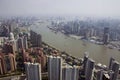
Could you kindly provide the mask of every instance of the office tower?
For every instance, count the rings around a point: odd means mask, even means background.
[[[58,57],[53,56],[49,56],[48,59],[48,80],[62,80],[62,59],[61,58],[57,56]]]
[[[37,47],[41,47],[42,46],[42,42],[41,35],[39,34],[37,34],[36,43]]]
[[[23,45],[25,49],[28,49],[28,45],[27,38],[28,37],[24,36],[23,41]]]
[[[95,61],[91,59],[88,59],[86,64],[85,75],[85,80],[92,80],[93,76],[93,70],[95,65]]]
[[[25,69],[27,77],[27,80],[42,80],[41,77],[41,65],[38,63],[32,63],[26,62],[25,65]]]
[[[109,66],[109,70],[113,69],[112,68],[112,64],[115,60],[115,59],[111,57],[110,59]]]
[[[30,40],[33,45],[33,38],[34,34],[33,36],[33,32],[34,31],[30,30]]]
[[[35,39],[36,36],[36,33],[35,32],[31,30],[30,33],[30,40],[33,46],[34,46],[35,42],[36,37]]]
[[[115,59],[111,57],[110,60],[109,66],[109,70],[112,70],[114,72],[112,76],[111,75],[111,80],[116,80],[119,72],[119,65],[120,65]]]
[[[42,45],[42,39],[41,35],[36,33],[32,31],[30,31],[30,36],[31,42],[34,48],[35,47],[41,47]]]
[[[79,76],[79,68],[76,66],[72,66],[74,67],[67,65],[65,66],[63,66],[62,71],[62,80],[78,80]]]
[[[89,53],[87,52],[85,52],[84,55],[83,67],[84,75],[85,73],[86,65],[89,55]]]
[[[117,75],[118,77],[120,65],[119,62],[115,61],[113,61],[113,63],[111,65],[111,69],[114,73],[112,78],[111,76],[112,79],[110,80],[117,80]]]
[[[107,27],[104,28],[103,40],[103,44],[107,45],[109,42],[109,28]]]

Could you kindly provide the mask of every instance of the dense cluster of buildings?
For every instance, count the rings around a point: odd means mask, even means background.
[[[93,60],[86,55],[84,57],[83,64],[81,65],[70,65],[66,63],[65,62],[62,57],[53,55],[49,56],[48,55],[48,60],[47,64],[48,70],[48,80],[119,80],[118,77],[119,75],[120,77],[119,67],[120,69],[119,65],[120,65],[115,59],[111,58],[110,61],[109,67],[106,67],[99,64],[96,65],[94,60]],[[28,64],[24,67],[26,67],[26,71],[28,75],[27,74],[28,79],[29,77],[33,77],[30,79],[32,80],[36,79],[34,78],[36,75],[36,78],[39,78],[35,80],[41,80],[41,71],[40,64],[36,63],[30,63],[29,62],[24,64]],[[36,71],[36,72],[30,70],[32,70],[35,69]],[[32,71],[33,72],[35,73],[33,75]],[[36,70],[37,69],[39,70]],[[32,72],[29,72],[30,71]]]
[[[1,32],[0,30],[0,37],[1,35],[0,40],[0,74],[2,75],[3,74],[10,73],[16,70],[17,69],[16,66],[16,58],[17,44],[16,45],[17,41],[16,39],[15,41],[14,34],[12,32],[14,28],[14,27],[11,26],[13,25],[3,24],[2,24],[0,28]]]
[[[0,75],[4,75],[13,73],[16,71],[23,71],[25,70],[24,63],[25,62],[37,62],[41,64],[42,71],[44,71],[46,63],[46,57],[43,53],[43,51],[42,46],[41,48],[42,42],[41,35],[40,35],[32,31],[30,31],[34,33],[29,33],[31,34],[31,38],[30,35],[29,37],[27,32],[23,32],[19,30],[21,30],[21,27],[17,26],[13,26],[12,24],[12,20],[9,24],[5,21],[3,21],[2,23],[1,21],[0,27],[1,25],[0,30],[1,30],[0,33]],[[28,43],[28,39],[32,40],[31,41],[31,42],[29,41]],[[15,32],[17,31],[13,31],[17,29],[19,31]],[[32,46],[31,44],[32,42]],[[17,35],[14,35],[15,34]]]
[[[43,75],[42,74],[42,73],[47,72],[47,76],[45,80],[118,80],[120,75],[120,63],[118,62],[113,58],[110,59],[109,67],[106,66],[101,64],[96,64],[94,60],[90,58],[89,57],[88,53],[85,53],[83,60],[81,60],[80,65],[76,58],[72,57],[68,54],[61,53],[59,50],[53,49],[51,46],[47,47],[42,43],[42,39],[41,35],[33,31],[30,31],[30,36],[26,33],[18,32],[16,36],[14,35],[14,31],[10,31],[12,30],[12,26],[6,26],[4,30],[3,27],[1,27],[4,35],[2,34],[0,38],[0,76],[2,75],[14,73],[14,71],[22,71],[22,73],[25,73],[26,77],[27,80],[42,80]],[[109,28],[104,28],[104,44],[108,44],[109,30]],[[68,63],[71,62],[72,64]],[[3,32],[5,31],[7,31],[7,32]],[[65,56],[66,54],[66,58]]]
[[[58,20],[60,19],[56,20],[58,21],[54,20],[51,23],[52,27],[51,28],[56,31],[60,31],[64,33],[64,34],[71,35],[71,34],[74,35],[80,36],[83,38],[81,39],[94,40],[101,42],[103,42],[103,44],[107,44],[105,40],[107,39],[107,41],[118,41],[120,40],[120,36],[118,35],[120,35],[119,30],[120,30],[119,23],[118,24],[119,20],[118,22],[114,23],[116,21],[112,20],[113,21],[109,20],[111,21],[107,20],[94,20],[90,19],[86,20],[66,20],[68,21],[64,20]],[[114,24],[115,26],[112,25]],[[113,28],[114,27],[116,28]]]

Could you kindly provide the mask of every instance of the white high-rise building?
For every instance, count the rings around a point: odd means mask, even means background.
[[[48,59],[48,80],[62,80],[62,61],[61,57],[56,56],[58,57],[53,56],[49,56]]]
[[[72,80],[78,80],[79,76],[79,67],[77,66],[73,66],[72,74],[73,76],[72,75]]]
[[[78,80],[79,76],[79,68],[77,66],[73,66],[73,67],[69,65],[65,65],[67,66],[63,66],[62,71],[62,80]]]
[[[26,64],[25,62],[25,67],[27,78],[27,80],[42,80],[41,77],[41,65],[38,63],[31,63],[27,62]]]

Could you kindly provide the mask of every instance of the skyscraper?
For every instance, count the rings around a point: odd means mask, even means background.
[[[20,49],[24,49],[23,40],[23,38],[21,36],[19,39],[18,37],[17,43],[18,51]]]
[[[115,61],[115,59],[111,57],[110,59],[109,66],[109,70],[113,69],[112,68],[113,61]]]
[[[4,60],[5,64],[4,62],[5,66],[6,72],[13,71],[17,70],[16,69],[16,65],[15,56],[13,54],[9,53],[9,54],[4,56]]]
[[[41,77],[41,65],[38,63],[31,63],[27,62],[29,63],[25,63],[25,69],[27,77],[27,80],[42,80]]]
[[[25,49],[28,49],[28,45],[27,38],[25,35],[23,38],[23,45]]]
[[[109,66],[109,70],[110,70],[114,71],[112,72],[112,76],[110,77],[111,79],[109,80],[116,80],[118,75],[120,66],[118,65],[120,65],[119,62],[118,62],[113,58],[111,56]]]
[[[87,52],[85,52],[84,55],[83,67],[84,75],[85,73],[85,72],[87,61],[89,57],[89,53]]]
[[[41,47],[42,43],[41,35],[39,34],[37,34],[36,43],[37,47]]]
[[[6,72],[5,63],[4,59],[4,55],[2,54],[0,54],[0,74],[5,74]]]
[[[85,75],[85,80],[92,80],[93,76],[93,70],[95,65],[95,61],[91,59],[88,59],[86,64]]]
[[[72,80],[72,68],[73,70],[72,66],[66,65],[67,66],[63,66],[62,71],[62,80]],[[69,77],[68,78],[68,76],[69,76]]]
[[[58,57],[53,56],[49,56],[48,59],[48,80],[62,80],[62,59],[61,58],[57,56]]]
[[[15,51],[16,47],[15,42],[8,42],[4,44],[3,49],[6,54],[10,53],[15,54],[16,49]]]
[[[104,28],[103,40],[103,44],[107,45],[109,42],[109,28],[107,27]]]
[[[112,79],[110,80],[117,80],[117,78],[119,71],[120,66],[119,62],[115,61],[113,61],[111,67],[111,68],[114,73],[112,77],[111,76]]]
[[[34,48],[35,47],[41,47],[42,43],[42,39],[41,35],[34,32],[35,31],[30,31],[30,36],[31,42]]]
[[[14,55],[10,53],[9,53],[8,57],[9,55],[9,57],[11,69],[11,71],[15,71],[16,70],[16,66],[15,55]],[[7,63],[6,62],[6,64],[7,64]]]

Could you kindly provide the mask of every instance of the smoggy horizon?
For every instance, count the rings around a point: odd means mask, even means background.
[[[42,16],[42,15],[46,16],[45,15],[49,16],[50,15],[59,16],[63,15],[62,16],[70,15],[75,16],[90,16],[107,17],[119,17],[120,15],[120,0],[1,0],[0,3],[0,15],[3,16],[13,16],[22,15],[26,16],[35,15]]]

